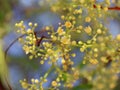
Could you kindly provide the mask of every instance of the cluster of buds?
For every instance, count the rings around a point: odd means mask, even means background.
[[[16,23],[16,26],[19,28],[17,32],[20,32],[21,34],[25,34],[25,38],[23,37],[22,39],[23,49],[27,55],[28,53],[29,55],[30,60],[31,59],[40,57],[40,64],[44,64],[47,59],[49,64],[52,66],[40,80],[36,79],[31,79],[31,84],[27,83],[27,81],[26,80],[20,81],[23,88],[25,89],[32,90],[32,89],[39,90],[44,90],[43,83],[46,83],[47,81],[46,79],[50,72],[54,71],[57,76],[51,83],[51,87],[48,89],[53,90],[59,88],[59,86],[62,86],[62,82],[64,82],[63,87],[69,88],[73,88],[76,81],[81,79],[82,78],[83,78],[88,81],[85,84],[90,82],[93,86],[93,90],[107,90],[106,87],[106,83],[109,84],[109,90],[112,90],[115,86],[115,84],[117,80],[116,75],[119,71],[120,57],[119,58],[120,52],[119,46],[120,44],[120,35],[117,35],[115,39],[113,39],[109,33],[109,32],[101,22],[101,21],[105,16],[105,15],[110,8],[106,7],[110,4],[109,0],[103,1],[104,3],[102,7],[100,3],[95,3],[95,0],[73,0],[68,2],[63,0],[62,1],[65,4],[61,4],[61,1],[59,1],[55,3],[57,4],[50,6],[53,11],[59,10],[59,14],[60,13],[64,11],[66,13],[62,13],[61,18],[64,22],[63,24],[60,23],[56,31],[53,27],[46,26],[45,31],[48,35],[47,38],[43,38],[43,36],[39,37],[36,34],[35,29],[37,25],[38,24],[28,23],[29,29],[26,29],[26,28],[23,21],[19,22],[21,23]],[[73,51],[76,47],[79,52],[80,53],[84,53],[84,55],[83,59],[78,59],[79,64],[81,65],[75,66],[75,63],[74,58],[78,56],[76,52]],[[109,75],[113,78],[113,82],[110,81],[110,79],[106,79],[108,74]],[[100,81],[103,77],[106,80],[101,83]],[[111,69],[114,68],[114,71]],[[110,68],[107,67],[110,66]],[[107,72],[104,71],[106,70]],[[99,71],[98,73],[96,72]]]

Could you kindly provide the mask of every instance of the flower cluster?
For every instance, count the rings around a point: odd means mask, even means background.
[[[60,0],[51,6],[51,10],[55,12],[58,11],[61,15],[62,13],[61,18],[64,22],[58,26],[57,30],[54,30],[54,28],[47,25],[44,31],[47,33],[47,36],[42,36],[38,37],[36,32],[35,31],[35,27],[37,26],[36,22],[35,24],[29,22],[28,26],[31,28],[27,29],[26,28],[23,21],[19,22],[21,23],[16,23],[16,27],[21,28],[17,30],[22,34],[25,34],[25,37],[19,39],[21,40],[23,45],[23,49],[27,55],[28,53],[31,60],[38,57],[42,60],[40,60],[40,64],[44,64],[47,59],[48,63],[52,66],[50,68],[40,80],[36,79],[31,79],[31,84],[27,83],[27,80],[20,81],[21,84],[24,89],[33,90],[43,90],[47,88],[43,87],[43,83],[47,83],[47,78],[50,72],[54,71],[56,73],[57,77],[51,82],[51,86],[47,89],[54,90],[55,90],[60,87],[60,86],[68,89],[70,88],[74,88],[74,83],[78,80],[82,79],[84,84],[92,84],[92,88],[88,89],[95,90],[111,90],[115,87],[117,79],[116,73],[117,74],[119,73],[119,69],[120,57],[119,58],[120,52],[120,47],[119,49],[120,41],[120,35],[117,35],[117,37],[113,39],[109,32],[106,28],[101,22],[101,20],[103,20],[107,14],[108,8],[107,8],[110,4],[109,0],[104,0],[102,5],[100,2],[100,4],[95,1],[97,0],[74,0],[68,1],[70,0],[63,1],[65,0]],[[74,59],[74,58],[78,56],[74,50],[75,49],[79,50],[79,53],[84,53],[83,61],[82,59],[77,58],[80,65],[76,66]],[[101,8],[101,5],[105,6]],[[42,33],[41,30],[40,33]],[[108,84],[108,86],[105,85]]]

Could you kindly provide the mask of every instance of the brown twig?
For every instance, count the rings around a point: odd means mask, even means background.
[[[5,58],[6,60],[6,56],[8,51],[13,44],[17,41],[18,41],[18,39],[25,36],[27,34],[24,34],[22,35],[17,38],[9,45],[5,51]]]
[[[9,90],[12,90],[12,88],[7,79],[7,78],[4,79],[6,80]]]
[[[41,38],[39,39],[37,39],[36,44],[36,46],[40,46],[41,41],[42,43],[43,38],[48,38],[45,36],[41,36]]]
[[[120,7],[114,6],[116,7],[109,7],[108,10],[120,10]]]
[[[39,45],[43,39],[44,38],[48,38],[44,36],[40,37],[42,38],[40,39],[37,38],[37,34],[41,34],[47,31],[43,28],[44,29],[42,29],[38,32],[39,31],[34,32],[35,37],[37,41],[36,44],[36,46],[40,46]],[[27,34],[24,34],[18,37],[9,45],[5,51],[5,58],[6,60],[6,56],[8,51],[13,44],[17,41],[18,41],[18,39],[23,37]]]
[[[114,6],[116,7],[108,7],[108,10],[120,10],[120,7]],[[96,8],[98,7],[94,4],[93,7]],[[102,5],[100,8],[103,9]]]

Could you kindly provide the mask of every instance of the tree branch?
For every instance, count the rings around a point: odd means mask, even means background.
[[[17,41],[18,41],[18,39],[26,35],[27,34],[24,34],[18,37],[9,45],[5,51],[5,58],[6,60],[6,56],[8,51],[13,44]]]
[[[108,10],[120,10],[120,7],[114,6],[116,7],[108,7]],[[96,8],[98,7],[94,4],[93,7]],[[100,8],[103,9],[102,5]]]

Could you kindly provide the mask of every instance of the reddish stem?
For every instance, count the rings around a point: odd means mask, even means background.
[[[39,39],[37,39],[36,44],[36,46],[40,46],[41,41],[42,43],[43,38],[46,38],[46,36],[41,36],[41,38]]]
[[[120,10],[120,7],[114,6],[116,7],[109,7],[108,10]]]
[[[47,38],[44,36],[42,36],[40,40],[37,38],[37,34],[41,34],[47,31],[43,28],[44,29],[42,29],[38,32],[34,32],[35,37],[37,41],[36,44],[38,47],[41,42],[43,38]],[[24,34],[22,35],[17,38],[9,45],[5,51],[5,58],[6,60],[6,56],[8,51],[13,44],[17,41],[18,41],[18,39],[23,37],[27,34]]]
[[[114,6],[116,7],[108,7],[108,10],[120,10],[120,7]],[[98,7],[94,4],[93,7],[96,8]],[[102,9],[103,9],[102,5],[101,8]]]

